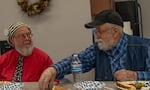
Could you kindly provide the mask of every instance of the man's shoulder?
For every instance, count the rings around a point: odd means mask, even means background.
[[[3,61],[8,61],[16,56],[16,50],[14,49],[12,49],[4,53],[0,56],[0,60]]]
[[[135,36],[127,35],[129,45],[130,44],[135,44],[133,43],[138,44],[150,44],[150,39],[148,38],[141,37],[139,36]]]
[[[41,56],[48,56],[48,54],[44,51],[36,47],[35,46],[33,50],[33,54],[35,54]]]

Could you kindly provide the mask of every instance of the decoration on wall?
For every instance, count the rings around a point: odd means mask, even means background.
[[[22,10],[28,14],[28,16],[33,16],[31,15],[39,14],[44,11],[44,9],[48,7],[49,5],[50,0],[39,0],[39,1],[34,3],[30,5],[28,5],[28,0],[17,0],[18,5],[20,5]]]

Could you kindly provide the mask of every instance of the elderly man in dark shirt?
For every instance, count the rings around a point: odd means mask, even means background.
[[[97,42],[78,54],[80,61],[81,59],[82,65],[82,71],[83,73],[95,68],[95,80],[97,80],[104,81],[102,80],[108,81],[117,80],[121,81],[134,80],[150,80],[150,41],[149,39],[133,36],[128,35],[123,32],[123,22],[119,14],[116,12],[112,10],[104,10],[96,15],[93,21],[84,25],[87,28],[94,28],[95,35],[97,40]],[[40,87],[43,90],[48,87],[48,84],[52,82],[54,78],[58,78],[59,79],[64,77],[64,75],[71,73],[71,66],[72,56],[68,56],[70,57],[63,59],[45,70],[42,75],[39,81]]]

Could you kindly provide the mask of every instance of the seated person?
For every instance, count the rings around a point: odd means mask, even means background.
[[[38,81],[43,71],[51,65],[53,64],[53,62],[49,55],[43,51],[35,47],[34,47],[32,39],[32,35],[31,28],[27,25],[21,22],[17,22],[9,27],[8,32],[8,42],[12,47],[13,45],[14,49],[8,51],[1,56],[0,57],[0,81],[4,81],[21,82],[33,82]]]
[[[82,63],[82,72],[84,73],[89,71],[93,68],[95,68],[95,80],[102,81],[110,81],[117,80],[121,81],[136,80],[150,80],[150,39],[142,38],[141,37],[128,35],[123,32],[123,22],[119,14],[116,12],[112,10],[104,10],[96,15],[93,21],[86,24],[85,25],[86,28],[96,28],[92,30],[94,30],[97,41],[95,43],[78,54],[78,56]],[[53,79],[57,78],[57,79],[65,77],[63,76],[71,73],[71,63],[73,58],[74,57],[70,56],[68,57],[63,59],[56,63],[50,67],[47,68],[42,74],[39,81],[39,85],[42,90],[45,90],[52,81]]]

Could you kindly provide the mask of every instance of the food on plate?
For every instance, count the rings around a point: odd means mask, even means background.
[[[54,85],[52,89],[53,90],[67,90],[65,88],[57,85]]]
[[[136,90],[135,85],[134,87],[134,82],[117,82],[116,84],[118,87],[119,88],[122,90]]]
[[[136,89],[142,89],[140,88],[145,87],[145,84],[141,82],[136,82],[135,85]]]
[[[150,88],[147,84],[149,82],[143,81],[129,81],[119,82],[119,80],[116,84],[118,87],[119,88],[122,90],[137,90],[135,89],[146,90],[143,88]]]

